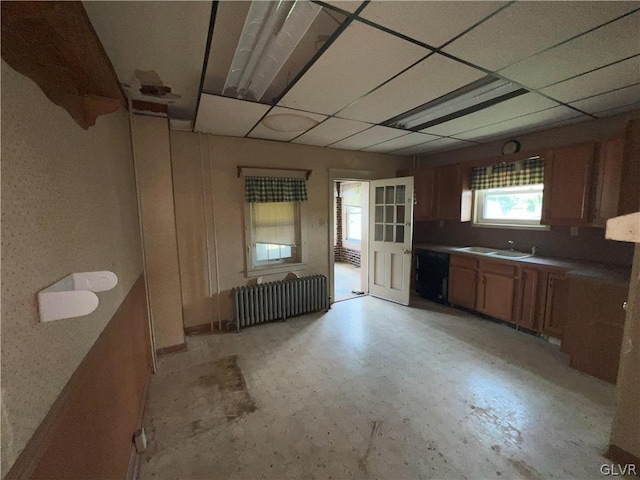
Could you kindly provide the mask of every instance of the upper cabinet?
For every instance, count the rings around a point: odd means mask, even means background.
[[[622,172],[624,145],[624,136],[619,136],[600,143],[599,145],[595,171],[595,193],[593,198],[592,219],[593,226],[605,227],[607,219],[617,216]]]
[[[587,143],[553,150],[545,156],[543,212],[542,217],[542,223],[550,225],[564,225],[579,226],[589,224],[591,214],[590,210],[591,188],[595,155],[595,143]]]
[[[622,170],[621,178],[625,181],[621,183],[620,187],[618,207],[617,215],[624,215],[634,213],[640,211],[640,188],[637,187],[640,183],[640,119],[633,119],[627,125],[625,134]]]
[[[416,203],[414,207],[414,216],[416,221],[442,220],[469,221],[471,217],[471,193],[468,187],[468,180],[463,173],[463,168],[458,164],[432,168],[418,168],[414,170],[414,176]]]

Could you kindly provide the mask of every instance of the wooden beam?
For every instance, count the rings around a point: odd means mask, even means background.
[[[78,124],[85,129],[95,124],[97,116],[113,112],[126,104],[116,73],[80,2],[53,1],[49,2],[1,2],[1,56],[12,68],[35,81],[52,102],[66,109]]]

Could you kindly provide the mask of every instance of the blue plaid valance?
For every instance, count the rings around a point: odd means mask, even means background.
[[[537,184],[543,183],[544,179],[544,160],[539,157],[535,157],[519,162],[497,164],[485,167],[474,167],[471,172],[470,187],[473,190],[477,190]]]
[[[301,178],[273,177],[245,177],[245,186],[246,198],[249,203],[293,202],[301,202],[307,200],[307,192],[305,179]]]

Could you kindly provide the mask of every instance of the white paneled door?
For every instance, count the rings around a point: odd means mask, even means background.
[[[369,260],[369,291],[371,295],[405,305],[409,304],[410,291],[412,235],[413,182],[413,177],[403,177],[374,181],[370,182]]]

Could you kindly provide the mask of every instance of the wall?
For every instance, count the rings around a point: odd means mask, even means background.
[[[168,118],[163,118],[133,115],[135,160],[140,200],[140,213],[142,221],[144,248],[151,315],[154,328],[155,349],[161,353],[184,348],[183,320],[174,205]]]
[[[438,243],[459,246],[478,245],[482,246],[506,248],[508,240],[515,240],[517,250],[528,251],[535,245],[539,255],[589,261],[631,265],[633,253],[633,246],[623,242],[616,242],[604,240],[604,229],[588,228],[580,228],[577,236],[571,236],[569,227],[552,227],[550,231],[514,230],[472,227],[470,223],[445,222],[441,228],[438,222],[417,222],[415,226],[414,243]],[[632,112],[627,114],[577,124],[516,137],[521,144],[523,152],[539,153],[543,149],[591,141],[603,140],[623,133],[629,120],[639,116],[640,112]],[[420,158],[420,166],[426,166],[475,161],[500,156],[504,140],[462,149],[438,153]]]
[[[2,471],[5,475],[49,410],[69,379],[120,306],[142,271],[140,243],[128,117],[124,110],[98,118],[96,125],[87,131],[82,130],[63,109],[52,104],[32,81],[20,75],[2,61],[2,194],[2,339]],[[87,316],[40,324],[37,307],[37,293],[71,272],[110,270],[118,275],[118,285],[112,290],[98,294],[100,303],[96,311]]]
[[[212,200],[205,208],[211,207],[215,230],[215,236],[209,240],[211,255],[208,263],[214,279],[217,266],[221,295],[214,294],[213,319],[231,319],[233,311],[230,294],[230,288],[248,283],[245,273],[244,235],[244,180],[237,176],[236,166],[243,165],[262,167],[301,168],[312,168],[313,172],[307,184],[309,201],[305,202],[302,218],[307,237],[305,247],[308,258],[306,267],[297,271],[302,275],[322,274],[329,275],[329,252],[330,246],[329,209],[333,203],[330,193],[329,169],[373,171],[378,178],[395,177],[396,170],[410,167],[410,160],[402,157],[341,150],[251,139],[202,135],[202,157],[210,160]],[[195,169],[200,160],[195,154],[200,135],[186,132],[171,131],[171,136],[174,171],[178,168]],[[205,223],[194,215],[190,225],[201,239],[204,234]],[[284,278],[285,273],[263,276],[264,282]],[[197,182],[193,185],[193,191],[202,191],[202,185]],[[201,291],[206,292],[205,280],[200,275]],[[185,326],[192,326],[191,322],[185,317]],[[220,304],[220,318],[217,313],[217,300]],[[194,243],[194,250],[203,248]]]

